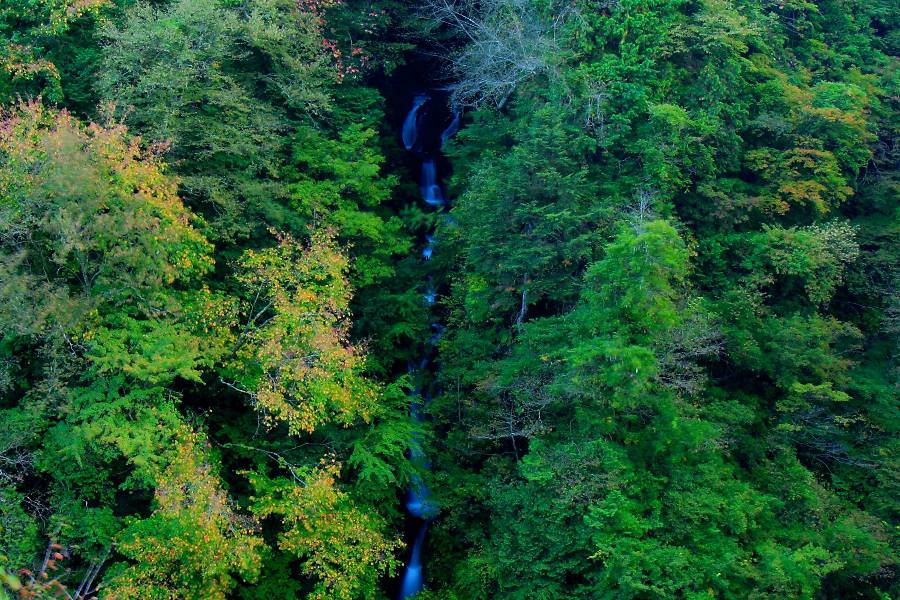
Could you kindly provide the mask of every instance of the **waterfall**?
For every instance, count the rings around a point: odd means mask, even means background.
[[[425,300],[428,305],[432,305],[436,302],[437,292],[434,287],[433,279],[430,275],[427,279],[427,283],[425,292],[423,296]]]
[[[400,595],[401,600],[412,597],[424,588],[423,568],[421,556],[421,552],[429,522],[425,520],[420,527],[412,548],[411,555],[404,574]]]
[[[404,145],[407,150],[411,150],[414,146],[418,137],[418,111],[430,98],[426,95],[422,94],[415,97],[412,107],[404,121],[402,128],[402,140]]]
[[[429,345],[436,345],[442,335],[444,328],[442,324],[434,322],[436,323],[431,323],[431,328],[434,333],[429,339],[428,342]]]
[[[414,517],[427,521],[436,516],[437,508],[434,503],[430,499],[430,492],[424,482],[417,475],[412,481],[407,495],[406,510]]]
[[[431,206],[441,206],[445,204],[442,191],[437,182],[437,177],[435,161],[430,158],[422,162],[421,170],[420,187],[423,200]]]
[[[410,482],[404,506],[407,514],[415,520],[417,531],[404,571],[398,600],[406,600],[424,589],[424,579],[422,553],[428,527],[439,511],[424,480],[417,475]],[[419,109],[430,99],[428,95],[420,94],[414,97],[412,104],[403,124],[402,141],[407,150],[412,150],[420,160],[420,177],[419,184],[422,199],[426,205],[437,208],[445,206],[447,201],[440,186],[436,159],[427,153],[435,150],[437,140],[420,140],[420,134],[432,131],[427,122],[420,128]],[[418,359],[410,361],[408,368],[411,377],[415,380],[417,375],[434,368],[431,364],[436,347],[444,328],[442,324],[435,322],[430,325],[431,332]],[[427,385],[424,391],[419,384],[410,405],[410,417],[419,423],[425,420],[424,410],[431,398],[431,392]],[[410,443],[409,460],[422,470],[428,470],[431,466],[420,439],[416,437]],[[454,109],[451,122],[440,135],[440,146],[459,130],[461,114]],[[424,261],[430,261],[437,247],[433,230],[425,235],[421,256]],[[423,296],[426,305],[434,306],[438,294],[433,277],[430,273],[426,278],[426,284]],[[445,214],[440,218],[450,218]]]
[[[457,133],[459,129],[461,120],[461,113],[459,109],[453,109],[453,116],[451,122],[441,134],[440,143],[442,149],[447,140]]]

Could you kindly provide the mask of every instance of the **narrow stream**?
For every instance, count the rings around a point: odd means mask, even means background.
[[[423,135],[431,132],[433,128],[423,127],[423,119],[427,116],[429,103],[435,101],[427,94],[417,94],[412,98],[411,107],[403,123],[401,135],[404,147],[416,156],[420,169],[419,183],[422,201],[428,206],[436,210],[442,210],[448,203],[440,184],[436,156],[446,141],[456,133],[460,127],[461,113],[456,110],[452,111],[450,123],[442,130],[438,140],[422,139]],[[424,589],[423,550],[429,525],[437,515],[439,508],[431,498],[430,491],[423,480],[417,476],[410,484],[405,504],[406,511],[415,522],[415,533],[404,569],[398,600],[406,600]],[[428,387],[421,384],[427,371],[434,368],[432,363],[443,326],[435,321],[431,326],[431,334],[424,344],[421,355],[409,365],[410,379],[416,383],[410,408],[410,416],[421,423],[425,417],[423,410],[431,399]],[[421,469],[430,469],[429,460],[420,440],[413,439],[409,459]],[[429,307],[435,304],[438,293],[434,285],[433,277],[429,274],[426,279],[423,300]],[[429,261],[436,251],[437,242],[433,230],[425,236],[425,245],[422,250],[422,260]]]

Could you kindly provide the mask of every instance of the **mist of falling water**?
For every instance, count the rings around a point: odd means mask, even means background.
[[[418,137],[418,111],[430,98],[426,95],[417,95],[414,100],[411,110],[407,115],[402,126],[402,140],[404,145],[407,150],[411,150],[414,146]]]

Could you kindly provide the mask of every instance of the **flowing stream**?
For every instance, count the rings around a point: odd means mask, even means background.
[[[430,100],[430,97],[424,94],[420,94],[414,98],[412,107],[407,116],[403,124],[402,131],[402,140],[404,145],[407,150],[412,150],[416,144],[418,138],[419,122],[419,110],[424,104]]]
[[[448,204],[440,185],[436,157],[428,153],[433,149],[439,153],[445,142],[457,132],[460,126],[461,114],[454,109],[450,122],[436,140],[424,140],[420,138],[432,129],[422,126],[423,114],[432,98],[425,94],[416,94],[412,100],[411,107],[403,123],[401,135],[404,147],[415,154],[420,166],[420,190],[423,203],[439,211]],[[415,522],[415,534],[404,570],[398,600],[406,600],[424,589],[423,550],[429,525],[437,515],[439,509],[430,496],[430,490],[421,478],[415,477],[408,488],[405,506],[406,511]],[[431,323],[431,335],[425,342],[421,355],[408,366],[412,381],[422,381],[424,373],[430,367],[443,327],[439,322]],[[424,419],[423,409],[431,399],[429,389],[418,383],[410,407],[410,417],[421,423]],[[421,445],[421,440],[413,439],[411,445],[410,460],[422,469],[430,468],[428,457]],[[433,278],[430,274],[426,277],[425,290],[423,296],[425,303],[430,306],[434,305],[438,295]],[[426,261],[430,260],[436,251],[437,242],[433,230],[425,236],[425,245],[422,250],[422,258]]]

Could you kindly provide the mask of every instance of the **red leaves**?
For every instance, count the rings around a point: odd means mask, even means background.
[[[348,54],[341,50],[335,40],[324,37],[321,42],[325,56],[330,56],[335,72],[336,81],[340,84],[347,76],[359,74],[364,66],[368,63],[369,58],[360,47],[351,45]],[[327,25],[326,13],[329,9],[342,5],[342,0],[297,0],[297,5],[300,10],[315,16],[317,25],[322,29]],[[355,59],[355,64],[347,64],[346,60],[348,56]],[[374,17],[379,16],[377,12],[370,12],[370,16]]]

